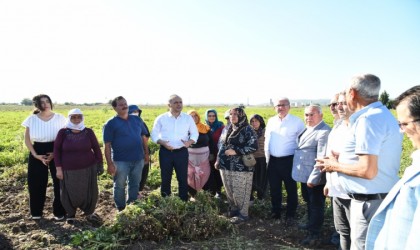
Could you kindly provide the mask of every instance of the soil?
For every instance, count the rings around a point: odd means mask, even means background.
[[[101,192],[95,213],[99,216],[99,220],[89,220],[81,214],[76,215],[76,221],[72,224],[63,221],[58,222],[53,219],[52,210],[51,187],[49,187],[44,215],[41,220],[37,221],[29,219],[28,196],[24,181],[13,183],[7,183],[3,179],[0,183],[0,249],[73,249],[70,244],[71,235],[84,230],[97,228],[106,223],[110,223],[115,218],[116,210],[113,203],[112,194],[108,191]],[[220,236],[205,241],[189,242],[173,239],[161,242],[138,242],[124,248],[129,249],[243,249],[338,249],[329,242],[333,229],[330,221],[326,221],[323,231],[322,239],[317,245],[309,246],[303,246],[299,243],[305,238],[305,232],[297,228],[297,224],[287,227],[284,222],[265,218],[258,218],[251,216],[250,220],[237,226],[237,234]],[[301,206],[300,213],[304,214],[303,206]]]

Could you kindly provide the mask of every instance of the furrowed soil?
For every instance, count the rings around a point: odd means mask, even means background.
[[[102,225],[112,223],[116,215],[111,191],[101,191],[95,213],[99,216],[99,220],[89,220],[81,214],[76,215],[76,220],[73,225],[63,221],[59,222],[54,221],[52,213],[52,186],[47,189],[47,199],[43,218],[37,222],[29,218],[28,194],[25,185],[25,181],[9,180],[11,181],[0,180],[0,249],[79,249],[71,244],[71,235],[86,230],[94,230]],[[338,249],[329,242],[333,229],[330,215],[327,219],[323,229],[322,240],[315,245],[303,247],[300,243],[306,233],[297,227],[298,222],[293,225],[286,225],[284,221],[276,221],[269,218],[267,210],[267,215],[253,214],[251,209],[250,220],[237,226],[237,232],[218,236],[209,240],[187,242],[180,239],[169,239],[159,242],[143,241],[120,247],[124,249],[250,249]],[[304,221],[306,206],[301,204],[299,208],[297,220]]]

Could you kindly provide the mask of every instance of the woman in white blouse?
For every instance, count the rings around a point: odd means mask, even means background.
[[[54,141],[59,130],[64,127],[66,123],[66,119],[63,115],[52,112],[53,108],[52,102],[49,95],[41,94],[34,97],[33,101],[35,108],[32,114],[23,121],[22,126],[26,127],[25,136],[25,144],[29,150],[28,171],[28,182],[29,198],[31,218],[34,220],[38,220],[42,218],[44,205],[46,197],[46,192],[48,181],[48,170],[53,180],[54,193],[53,208],[54,220],[63,220],[65,215],[65,211],[60,202],[60,190],[59,181],[56,176],[56,170],[53,158],[53,149]]]

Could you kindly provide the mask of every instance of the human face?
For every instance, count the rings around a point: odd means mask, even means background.
[[[414,148],[419,149],[420,147],[420,122],[415,120],[411,115],[409,110],[408,107],[407,101],[402,101],[396,108],[397,117],[400,125],[400,130],[405,133],[412,143]]]
[[[198,115],[194,114],[196,113],[192,113],[190,114],[196,124],[199,122],[199,118]]]
[[[322,118],[322,114],[320,114],[316,108],[312,107],[308,107],[306,108],[305,109],[305,121],[307,126],[312,127],[316,126],[317,124],[321,122]]]
[[[330,111],[332,115],[336,115],[338,114],[337,105],[337,101],[338,101],[335,95],[333,99],[331,99],[329,106]]]
[[[254,130],[258,130],[260,126],[260,121],[258,119],[253,118],[250,122],[252,127],[253,127]]]
[[[117,101],[117,104],[115,108],[114,106],[114,109],[117,113],[119,115],[127,115],[128,113],[128,108],[127,101],[125,99],[121,99]]]
[[[240,121],[239,120],[238,113],[235,111],[231,111],[230,115],[230,119],[231,123],[236,124]]]
[[[181,98],[180,97],[176,97],[172,99],[168,105],[170,109],[170,111],[176,113],[180,113],[182,111],[183,107],[183,103]]]
[[[49,110],[51,110],[51,105],[50,100],[46,97],[42,97],[41,99],[40,97],[40,102],[41,106],[40,110],[44,111]]]
[[[211,123],[215,122],[216,118],[216,114],[213,112],[208,112],[207,115],[207,119],[209,123]]]
[[[345,95],[339,95],[337,103],[337,109],[340,119],[347,119],[350,115],[351,112],[349,110],[346,102],[346,98]]]
[[[288,100],[279,100],[275,107],[274,107],[280,118],[284,118],[288,113],[290,109],[290,102],[289,104]]]
[[[356,102],[354,100],[356,90],[352,89],[353,88],[348,88],[346,91],[346,101],[348,108],[351,112],[355,112],[356,106]]]
[[[75,114],[76,115],[71,115],[70,118],[71,123],[75,124],[79,124],[83,119],[83,115]]]

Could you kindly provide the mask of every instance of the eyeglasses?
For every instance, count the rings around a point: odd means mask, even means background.
[[[290,105],[288,104],[279,104],[274,107],[286,107]]]
[[[209,115],[206,117],[217,117],[214,115]]]
[[[405,129],[408,124],[411,123],[420,121],[420,119],[415,119],[417,120],[413,120],[408,122],[402,122],[404,123],[400,122],[398,124],[400,128],[401,129]]]
[[[84,117],[81,115],[74,115],[70,116],[70,119],[81,119]]]
[[[338,103],[334,102],[336,103],[332,103],[327,106],[331,106],[334,107],[338,105]]]

